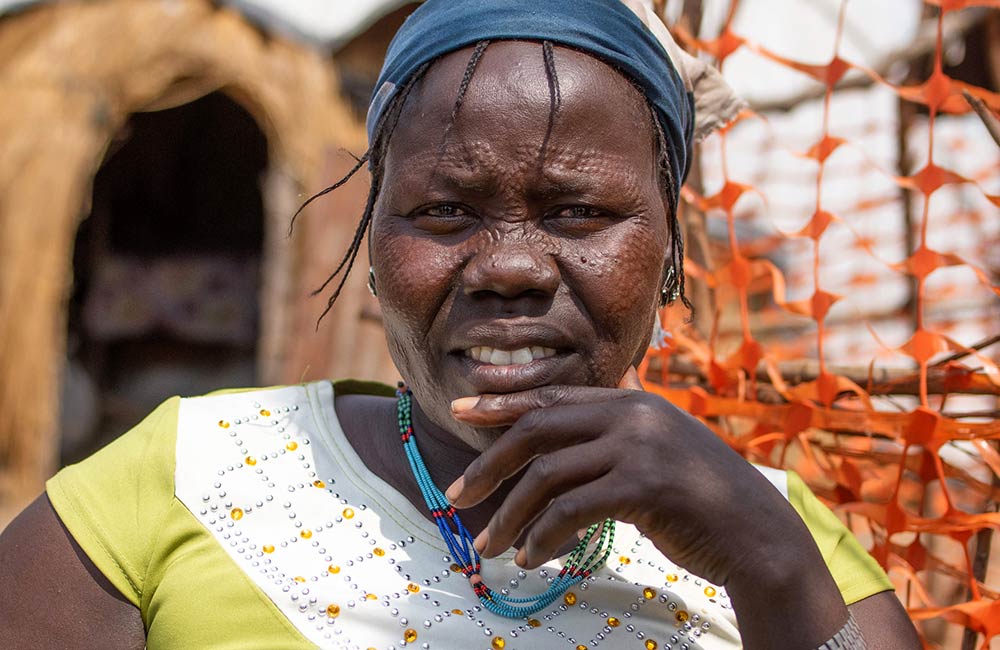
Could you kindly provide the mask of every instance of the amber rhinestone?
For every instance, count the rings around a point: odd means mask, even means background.
[[[329,565],[327,571],[331,574],[338,574],[341,570],[339,566],[335,565]]]
[[[453,572],[457,573],[461,573],[462,571],[462,567],[456,563],[454,563],[450,565],[450,570]]]
[[[540,627],[541,623],[537,620],[539,619],[530,618],[532,619],[528,619],[527,623],[530,627],[535,628],[536,628]]]
[[[297,576],[293,579],[297,582],[302,583],[306,582],[306,580],[304,577],[300,576]]]
[[[451,613],[455,615],[461,615],[464,613],[463,610],[459,609],[456,608],[456,609],[451,610]]]
[[[230,423],[226,421],[222,420],[220,420],[218,424],[221,428],[228,428],[230,427]]]
[[[581,644],[576,646],[575,650],[587,650],[586,646],[585,646]]]
[[[618,618],[614,617],[609,617],[607,620],[608,625],[611,627],[617,627],[620,625],[620,621]]]
[[[340,607],[335,604],[330,604],[326,609],[327,615],[331,618],[336,618],[340,613]]]
[[[651,639],[647,639],[645,642],[645,646],[646,650],[657,650],[658,645],[655,641]]]
[[[420,591],[420,587],[417,585],[413,583],[409,583],[407,586],[407,590],[412,593],[417,593]]]
[[[261,417],[262,416],[267,417],[271,415],[270,411],[266,409],[262,409],[260,412]]]
[[[411,628],[407,628],[404,633],[404,640],[408,643],[412,643],[416,641],[417,637],[417,632]]]
[[[286,449],[290,451],[295,451],[298,447],[297,443],[293,441],[291,441],[286,444]]]
[[[232,520],[239,520],[243,518],[244,512],[241,508],[233,508],[230,513]]]
[[[317,480],[313,482],[313,486],[317,488],[325,488],[326,484],[322,481],[321,480]]]
[[[248,456],[245,460],[246,464],[250,466],[253,466],[257,464],[257,462],[256,458],[252,456]]]
[[[505,641],[501,636],[497,636],[492,639],[491,646],[494,650],[503,650],[505,647]]]
[[[647,586],[643,591],[643,595],[645,599],[650,600],[656,597],[657,593],[655,590]]]
[[[273,545],[268,544],[268,545],[263,546],[262,550],[264,551],[262,552],[269,554],[274,552],[275,548]]]
[[[376,600],[377,598],[376,594],[370,593],[366,595],[366,599],[369,600]]]
[[[373,551],[374,555],[378,556],[380,557],[385,555],[385,551],[381,548],[375,548]]]
[[[710,598],[715,596],[717,592],[715,588],[711,586],[707,586],[704,590],[704,594],[708,597]]]
[[[678,610],[675,615],[676,620],[682,623],[687,621],[689,619],[689,615],[687,611],[683,610]]]
[[[629,557],[625,556],[620,556],[619,558],[619,562],[624,565],[628,565],[631,561]]]
[[[679,577],[675,574],[670,574],[666,575],[666,580],[669,582],[674,582],[678,581]]]
[[[304,539],[308,539],[312,537],[313,535],[312,531],[307,529],[300,531],[300,536]]]
[[[575,605],[577,601],[576,595],[572,592],[567,592],[564,596],[564,601],[566,605],[571,606]]]
[[[342,513],[344,518],[346,519],[350,519],[354,517],[354,510],[351,508],[345,508]]]

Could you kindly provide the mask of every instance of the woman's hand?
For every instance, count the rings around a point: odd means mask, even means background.
[[[502,482],[527,468],[474,544],[484,557],[493,557],[511,546],[524,533],[516,563],[530,569],[550,560],[581,529],[607,518],[633,523],[666,556],[689,571],[727,589],[737,614],[744,648],[814,648],[829,639],[848,619],[847,607],[815,543],[798,514],[771,483],[698,420],[659,397],[642,391],[635,370],[630,370],[616,389],[555,385],[518,393],[463,398],[452,404],[455,419],[477,427],[511,427],[486,450],[445,493],[457,508],[473,507],[495,491]]]
[[[524,531],[524,541],[515,561],[528,569],[550,560],[581,529],[609,517],[634,524],[665,555],[688,570],[717,584],[726,584],[734,576],[759,572],[761,560],[786,553],[797,544],[812,544],[807,529],[781,494],[756,470],[699,421],[658,396],[643,391],[633,368],[617,389],[570,386],[549,386],[525,392],[457,400],[452,409],[457,420],[478,427],[511,427],[467,469],[446,494],[459,509],[476,505],[497,489],[501,482],[528,467],[475,543],[485,557],[495,556],[511,546]]]

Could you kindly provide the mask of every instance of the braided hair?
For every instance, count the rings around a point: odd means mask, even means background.
[[[361,157],[355,157],[356,163],[343,178],[305,200],[292,217],[289,228],[291,234],[297,219],[308,206],[321,197],[343,186],[367,163],[371,169],[371,178],[367,201],[351,242],[342,259],[321,285],[311,292],[311,296],[319,295],[337,280],[336,287],[329,296],[324,310],[317,321],[317,326],[332,308],[342,291],[370,226],[384,175],[385,160],[391,138],[398,124],[406,101],[411,91],[435,61],[431,61],[422,65],[397,92],[378,121],[368,150]],[[672,244],[668,268],[673,268],[677,294],[689,310],[693,308],[685,294],[684,249],[682,234],[677,214],[678,188],[673,176],[665,132],[657,113],[647,101],[655,131],[658,155],[658,178],[667,199],[669,232]],[[468,62],[442,140],[444,144],[456,120],[480,60],[490,44],[488,39],[476,44]],[[546,144],[553,127],[555,116],[561,104],[561,98],[552,42],[543,40],[542,45],[544,63],[550,91],[550,113]]]

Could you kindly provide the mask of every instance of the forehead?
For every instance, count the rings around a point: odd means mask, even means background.
[[[461,151],[502,158],[544,155],[552,160],[579,159],[581,152],[599,153],[601,158],[655,171],[655,140],[650,111],[641,93],[624,77],[608,65],[584,53],[555,45],[553,71],[546,67],[541,43],[518,41],[493,42],[484,53],[469,82],[469,63],[474,47],[447,54],[434,64],[411,92],[390,143],[389,158],[437,157],[444,151]],[[459,111],[454,110],[464,81],[468,85]]]

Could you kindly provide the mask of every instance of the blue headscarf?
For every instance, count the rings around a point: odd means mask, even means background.
[[[674,179],[685,179],[690,163],[690,151],[694,130],[694,101],[662,45],[636,15],[618,0],[427,0],[409,17],[391,42],[368,114],[367,127],[370,142],[374,142],[375,129],[395,94],[422,65],[448,53],[484,40],[512,40],[549,41],[585,52],[609,64],[637,84],[656,111],[664,128]]]

